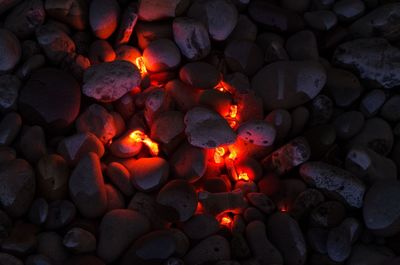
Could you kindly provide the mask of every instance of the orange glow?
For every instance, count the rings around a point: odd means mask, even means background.
[[[153,142],[147,135],[142,132],[138,130],[134,130],[129,136],[129,138],[136,142],[141,142],[145,144],[150,150],[150,152],[151,154],[156,156],[159,152],[159,148],[157,143]]]
[[[247,173],[245,172],[243,172],[239,174],[238,179],[239,180],[246,181],[247,183],[250,179]]]
[[[227,91],[224,86],[223,83],[223,81],[220,81],[214,88],[220,91],[221,92],[226,92]]]
[[[225,149],[222,147],[217,147],[214,152],[214,159],[215,163],[219,163],[218,164],[223,162],[223,159],[222,158],[225,154]]]
[[[288,210],[286,206],[284,204],[282,207],[281,205],[280,211],[283,212],[287,212]]]
[[[238,110],[238,106],[236,105],[231,105],[230,108],[230,112],[229,114],[230,118],[234,119],[235,118],[236,118]]]
[[[228,226],[232,223],[232,219],[230,217],[226,216],[224,216],[223,218],[222,216],[221,222],[220,220],[221,225]]]
[[[229,159],[234,160],[237,158],[237,152],[236,151],[232,149],[231,151],[230,149],[230,153],[228,157]]]
[[[136,58],[135,63],[138,68],[142,77],[144,75],[148,72],[147,71],[144,61],[143,56],[142,58],[141,56]]]

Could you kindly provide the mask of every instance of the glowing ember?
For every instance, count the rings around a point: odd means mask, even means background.
[[[229,114],[230,118],[235,119],[237,115],[238,110],[238,106],[236,105],[231,105],[230,108],[230,112]]]
[[[287,212],[288,210],[286,206],[284,204],[282,207],[281,205],[280,211],[283,212]]]
[[[228,157],[229,159],[234,160],[237,158],[237,152],[236,151],[232,149],[231,151],[230,149],[230,153]]]
[[[228,214],[224,213],[222,214],[221,214],[216,217],[220,224],[221,225],[226,227],[231,228],[232,224],[233,224],[233,220]]]
[[[214,88],[220,91],[221,92],[226,92],[227,91],[224,86],[223,83],[223,81],[220,81]]]
[[[137,57],[135,61],[135,63],[138,68],[142,77],[144,75],[148,72],[147,71],[143,58],[143,57]]]
[[[238,175],[238,180],[246,181],[246,182],[250,180],[248,174],[245,172],[243,172]]]
[[[129,136],[129,138],[136,142],[141,142],[145,144],[150,150],[150,152],[151,154],[156,156],[159,152],[159,148],[157,143],[153,142],[147,135],[142,132],[138,130],[134,130]]]
[[[222,147],[217,147],[214,152],[214,159],[215,163],[219,163],[218,164],[223,162],[223,159],[222,159],[225,154],[225,149]]]

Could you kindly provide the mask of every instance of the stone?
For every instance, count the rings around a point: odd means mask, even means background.
[[[237,189],[232,191],[220,192],[210,193],[212,192],[204,191],[198,192],[198,199],[205,213],[208,213],[213,215],[217,215],[222,213],[231,212],[235,214],[240,214],[244,212],[248,205],[247,200],[243,197],[244,193],[241,189]]]
[[[318,60],[319,58],[318,47],[316,38],[313,32],[309,30],[300,31],[289,37],[286,43],[286,49],[291,59],[296,60]]]
[[[243,14],[239,14],[238,20],[235,28],[229,36],[227,40],[229,42],[235,40],[246,40],[254,42],[256,40],[258,31],[257,26],[248,16]]]
[[[173,37],[173,30],[170,23],[162,22],[164,21],[156,22],[142,22],[139,20],[137,24],[135,29],[139,47],[142,51],[143,50],[152,42],[159,39],[163,39],[167,38],[170,39]]]
[[[125,61],[116,61],[112,62],[107,62],[91,66],[89,69],[84,72],[82,90],[85,95],[101,102],[112,102],[117,100],[140,84],[141,80],[140,74],[138,68],[132,63]]]
[[[173,180],[167,183],[158,193],[156,201],[160,204],[166,206],[170,207],[174,209],[179,213],[179,222],[185,222],[194,214],[197,207],[197,196],[196,192],[194,188],[190,183],[185,180]]]
[[[107,205],[106,212],[109,212],[113,210],[120,209],[124,209],[126,208],[125,203],[125,199],[122,193],[116,188],[113,185],[107,184],[105,186],[107,197]]]
[[[184,126],[183,119],[184,117],[182,113],[178,111],[166,111],[157,116],[151,126],[150,131],[150,138],[155,141],[167,144],[171,142],[184,132]],[[175,126],[170,126],[173,124]]]
[[[19,110],[24,119],[31,123],[39,125],[46,129],[56,132],[60,132],[70,126],[75,120],[79,113],[81,97],[80,87],[77,81],[69,74],[55,68],[44,68],[35,71],[20,92],[19,101]]]
[[[372,10],[366,15],[360,18],[356,21],[350,26],[350,30],[353,36],[357,38],[382,37],[390,41],[394,41],[398,40],[400,36],[398,30],[399,25],[400,26],[399,12],[400,12],[400,3],[391,3],[382,5]]]
[[[81,255],[79,256],[73,256],[68,259],[65,263],[65,265],[85,265],[89,264],[94,265],[105,265],[105,264],[102,260],[95,256],[91,255]]]
[[[147,69],[152,72],[160,72],[173,69],[179,65],[181,61],[181,56],[180,52],[178,48],[172,40],[162,38],[164,39],[158,39],[151,42],[149,44],[143,51],[143,60]]]
[[[76,209],[75,205],[71,202],[67,200],[56,200],[50,203],[49,202],[48,215],[45,223],[45,227],[48,229],[59,229],[65,227],[70,224],[75,217],[76,217]]]
[[[337,226],[343,221],[346,215],[346,210],[344,206],[340,202],[334,201],[327,201],[320,204],[320,205],[313,209],[310,215],[310,221],[312,225],[319,227],[329,228]]]
[[[132,160],[124,164],[127,168],[131,175],[131,180],[135,188],[141,191],[150,191],[158,188],[165,183],[169,176],[169,165],[167,161],[162,158],[158,157],[154,157],[150,158],[140,158],[136,160]]]
[[[0,9],[0,15],[20,2],[22,0],[2,0],[0,4],[1,8]],[[14,265],[13,263],[12,265]]]
[[[8,15],[5,20],[4,26],[15,34],[18,38],[25,39],[31,36],[35,32],[36,28],[43,24],[45,20],[46,16],[42,0],[30,0],[28,1],[21,1]]]
[[[347,265],[367,265],[384,264],[388,264],[390,260],[396,256],[391,249],[384,246],[380,246],[372,244],[371,245],[367,245],[359,243],[354,246],[350,257],[347,261]]]
[[[106,39],[110,37],[116,29],[118,24],[120,12],[120,8],[118,2],[114,0],[97,0],[99,1],[94,1],[90,3],[89,12],[89,23],[95,36],[100,39]]]
[[[99,157],[103,156],[105,151],[103,143],[97,138],[94,134],[86,132],[87,133],[79,133],[68,137],[63,139],[59,144],[57,148],[57,152],[70,164],[74,165],[85,155],[90,152],[96,153]]]
[[[111,45],[105,40],[96,40],[90,45],[89,50],[89,54],[88,54],[91,64],[96,64],[106,62],[110,62],[115,61],[116,57],[116,53]]]
[[[276,141],[278,141],[284,139],[289,133],[292,127],[292,117],[289,111],[288,111],[284,109],[276,109],[272,111],[265,117],[265,121],[266,121],[271,124],[275,128],[276,132],[276,137],[275,135]]]
[[[49,60],[55,64],[58,64],[68,55],[76,51],[76,47],[74,42],[68,35],[68,34],[61,29],[51,24],[46,24],[41,26],[36,29],[36,38],[40,46]]]
[[[11,145],[18,134],[22,125],[22,121],[21,117],[18,113],[14,112],[10,112],[3,117],[0,122],[0,145],[2,146],[6,146]]]
[[[269,214],[273,213],[276,208],[275,204],[274,203],[268,196],[263,193],[253,192],[251,192],[247,194],[247,197],[250,203],[256,207],[264,213],[268,215]]]
[[[189,63],[185,65],[180,69],[179,74],[180,79],[186,84],[198,89],[210,89],[215,87],[219,82],[221,78],[217,68],[213,65],[203,62],[192,62],[194,63]]]
[[[69,180],[69,189],[71,198],[82,215],[88,218],[93,218],[101,216],[105,212],[107,205],[107,197],[99,158],[96,154],[91,152],[82,157],[73,171]]]
[[[387,237],[392,236],[399,232],[400,210],[396,202],[398,200],[400,184],[397,180],[385,180],[383,181],[379,181],[373,184],[371,188],[367,191],[364,202],[363,213],[364,221],[368,229],[371,229],[376,234]]]
[[[317,62],[308,61],[296,62],[291,62],[277,62],[269,64],[263,68],[253,77],[251,82],[252,88],[263,100],[265,110],[272,110],[278,108],[293,108],[305,103],[312,99],[320,92],[326,81],[326,73],[322,65]]]
[[[43,130],[40,126],[33,126],[23,131],[22,135],[20,139],[20,148],[23,155],[30,163],[36,164],[43,156],[47,154],[47,150],[46,143],[45,134]]]
[[[348,107],[357,100],[360,96],[363,90],[359,81],[357,77],[352,73],[348,71],[337,68],[329,68],[327,71],[327,77],[326,88],[329,94],[334,101],[337,106],[342,107]]]
[[[99,242],[97,250],[98,256],[108,263],[115,261],[135,240],[147,233],[150,229],[150,224],[147,218],[139,212],[131,210],[119,209],[108,212],[102,219],[100,225],[99,238]]]
[[[7,111],[16,107],[17,103],[18,95],[20,88],[22,85],[21,81],[15,76],[13,75],[3,75],[1,76],[0,77],[0,110],[3,111]]]
[[[28,217],[30,222],[36,225],[40,225],[44,224],[48,216],[48,214],[49,206],[46,200],[42,198],[36,198],[32,203],[29,210]]]
[[[348,22],[349,21],[353,21],[359,17],[362,16],[366,8],[366,7],[363,1],[359,0],[340,0],[335,3],[333,7],[333,11],[335,12],[338,17],[340,21]]]
[[[77,30],[83,30],[87,28],[88,22],[86,18],[88,10],[88,6],[86,1],[78,0],[70,0],[66,1],[60,0],[46,0],[44,5],[45,9],[49,16],[53,17],[56,19],[66,23],[72,27]]]
[[[1,59],[0,62],[0,73],[5,72],[7,72],[13,70],[20,60],[21,56],[21,47],[19,42],[16,36],[10,31],[5,29],[1,29],[0,32],[0,51],[4,54]]]
[[[357,208],[361,208],[363,204],[363,199],[366,189],[366,188],[363,182],[345,170],[328,164],[324,162],[307,162],[300,167],[300,174],[306,183],[317,188],[322,190],[328,194],[328,195],[346,202],[351,206]]]
[[[237,130],[238,137],[253,144],[260,146],[269,146],[273,145],[275,140],[276,132],[275,128],[271,124],[266,121],[260,120],[252,120],[241,124]]]
[[[178,17],[180,18],[175,18],[172,25],[174,40],[178,46],[181,52],[187,59],[192,60],[199,60],[204,58],[210,53],[211,47],[209,36],[206,27],[199,21],[195,19],[186,17]]]
[[[223,0],[206,0],[202,1],[193,2],[188,11],[188,16],[199,20],[207,27],[209,34],[211,38],[217,41],[221,41],[225,40],[234,29],[236,25],[238,17],[238,12],[235,6],[231,1]]]
[[[312,210],[323,202],[324,202],[324,196],[322,193],[315,189],[306,189],[306,190],[302,192],[297,196],[292,205],[290,211],[290,215],[295,219],[299,221],[303,220],[306,216],[307,217]]]
[[[0,204],[7,213],[13,217],[19,217],[23,215],[27,212],[35,194],[36,183],[34,170],[32,168],[29,163],[21,159],[16,159],[4,164],[0,165],[0,185],[1,189],[0,196]]]
[[[380,113],[383,118],[388,121],[392,122],[396,122],[400,120],[400,110],[399,106],[400,102],[400,96],[396,95],[394,95],[386,101],[384,105],[382,107]]]
[[[96,135],[98,139],[102,141],[103,144],[109,143],[109,141],[113,139],[117,132],[115,121],[113,117],[103,106],[96,104],[92,104],[80,115],[76,121],[76,127],[78,132],[84,133],[88,132]]]
[[[139,3],[138,9],[138,14],[140,19],[146,21],[153,21],[165,19],[174,17],[182,13],[187,7],[190,1],[182,0],[144,0]]]
[[[264,54],[261,48],[257,44],[252,41],[246,40],[234,40],[229,42],[224,51],[225,60],[229,68],[234,72],[240,72],[245,74],[248,76],[252,76],[263,66],[264,60],[263,61]]]
[[[203,239],[212,235],[218,232],[220,225],[214,216],[210,214],[201,213],[193,215],[189,220],[187,220],[183,225],[183,230],[184,232],[189,238],[197,240],[199,239]]]
[[[333,113],[333,105],[334,105],[331,99],[327,96],[320,94],[315,97],[311,102],[311,111],[310,124],[311,126],[327,124],[331,118]]]
[[[271,241],[278,249],[281,253],[283,258],[284,263],[290,265],[300,265],[305,264],[306,260],[307,250],[306,243],[304,237],[296,220],[295,220],[287,214],[278,212],[274,214],[268,219],[267,224],[267,234]]]
[[[362,39],[352,40],[339,45],[336,49],[333,55],[333,60],[335,64],[347,69],[357,72],[360,78],[371,83],[372,86],[377,86],[389,89],[398,86],[400,83],[400,76],[398,67],[393,60],[400,55],[400,50],[396,47],[391,45],[386,39],[380,38],[364,38]]]
[[[55,232],[41,232],[37,237],[37,247],[36,249],[38,254],[46,256],[50,258],[54,263],[59,264],[63,264],[66,260],[68,258],[68,254],[67,249],[63,246],[62,241],[62,237]]]
[[[64,235],[63,241],[63,245],[70,250],[75,253],[84,253],[93,252],[96,248],[96,239],[94,235],[88,231],[78,227],[75,227],[71,229]]]
[[[335,127],[337,136],[342,139],[349,139],[356,135],[357,134],[362,130],[365,120],[364,116],[361,112],[357,111],[350,111],[342,113],[334,119],[333,124]]]
[[[386,100],[386,95],[384,91],[380,89],[374,89],[365,94],[360,103],[360,111],[367,117],[371,117],[378,113],[380,109],[384,104]]]
[[[336,26],[338,20],[336,15],[334,12],[327,10],[317,10],[315,11],[305,12],[304,14],[304,18],[306,22],[311,28],[322,31],[328,31]]]
[[[231,254],[230,250],[229,243],[224,237],[217,235],[213,235],[201,241],[190,250],[184,257],[185,264],[190,265],[200,265],[206,262],[214,262],[222,260],[226,260],[230,259]]]
[[[0,253],[0,262],[4,264],[11,265],[23,265],[24,263],[19,259],[14,256],[10,255],[11,254],[3,253],[4,252]]]
[[[236,136],[232,129],[229,126],[226,120],[217,113],[206,108],[202,107],[195,107],[186,113],[184,118],[184,122],[186,126],[185,132],[188,138],[189,143],[196,147],[207,148],[215,148],[222,145],[226,145],[234,143],[236,139]]]
[[[115,42],[116,46],[120,46],[128,43],[131,37],[138,19],[137,9],[135,4],[131,3],[126,8],[123,12],[122,14],[121,21],[116,34],[116,38]]]
[[[114,186],[116,186],[124,195],[129,197],[133,195],[134,191],[134,189],[131,183],[131,180],[130,173],[126,167],[121,164],[117,162],[113,162],[109,164],[108,164],[106,172],[108,177]]]

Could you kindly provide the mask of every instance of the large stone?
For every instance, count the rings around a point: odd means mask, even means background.
[[[310,61],[292,62],[286,61],[284,62],[276,62],[268,65],[261,69],[252,79],[252,88],[263,100],[265,109],[270,110],[278,108],[293,108],[307,102],[315,97],[321,90],[325,84],[326,80],[326,72],[322,65],[317,62]]]
[[[74,121],[79,113],[81,96],[79,84],[71,75],[55,68],[45,68],[37,71],[31,75],[31,77],[20,92],[19,102],[21,115],[32,124],[36,124],[50,130],[59,132],[71,125]]]
[[[2,54],[2,55],[0,59],[0,73],[12,70],[15,67],[19,61],[21,57],[21,46],[18,40],[14,34],[8,30],[2,29],[0,29],[0,50]]]
[[[340,66],[357,72],[360,78],[370,82],[374,86],[380,86],[389,89],[400,85],[400,67],[397,63],[397,58],[400,57],[400,49],[390,44],[386,39],[380,38],[363,38],[343,43],[337,47],[333,55],[333,61]]]
[[[112,102],[117,100],[140,84],[141,78],[138,68],[133,64],[127,61],[116,61],[112,62],[107,62],[91,66],[90,68],[85,71],[83,79],[83,93],[87,96],[102,102]]]

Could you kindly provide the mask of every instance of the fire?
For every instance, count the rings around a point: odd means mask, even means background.
[[[238,110],[238,106],[236,105],[231,105],[230,108],[230,112],[229,114],[230,118],[235,119],[237,115]]]
[[[145,65],[144,60],[142,56],[136,58],[135,63],[139,70],[141,75],[142,76],[146,74],[147,74],[147,70]]]
[[[231,151],[230,149],[230,153],[228,157],[229,159],[234,160],[237,158],[237,152],[236,151],[232,149]]]
[[[225,92],[227,91],[224,86],[223,83],[223,81],[220,81],[214,88],[221,92]]]
[[[250,179],[247,173],[245,172],[243,172],[238,175],[238,180],[240,180],[248,182]]]
[[[215,163],[217,163],[218,164],[223,162],[223,159],[222,159],[225,154],[225,149],[222,147],[217,147],[214,152],[214,159]]]
[[[221,214],[217,216],[217,220],[219,220],[220,225],[230,228],[231,228],[231,227],[233,223],[233,219],[228,214],[224,213],[222,214]]]
[[[129,136],[129,138],[136,142],[141,142],[145,144],[150,150],[150,152],[151,154],[156,156],[159,152],[159,148],[157,143],[153,142],[147,135],[142,132],[138,130],[134,130]]]

